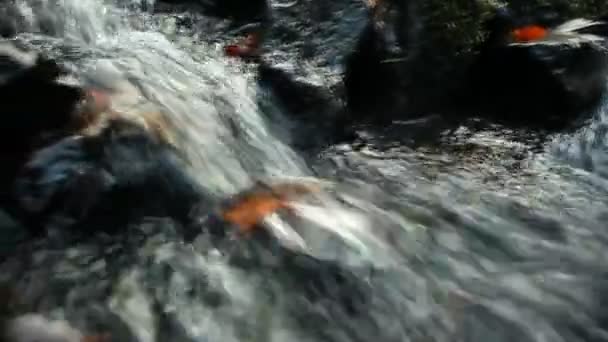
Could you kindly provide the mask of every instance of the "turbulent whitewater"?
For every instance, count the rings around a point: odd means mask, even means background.
[[[177,134],[177,144],[189,160],[189,172],[218,199],[240,191],[258,180],[294,178],[317,179],[326,189],[321,196],[295,205],[299,217],[271,217],[268,224],[284,244],[318,258],[337,262],[356,277],[352,284],[326,283],[335,290],[317,296],[297,289],[304,276],[294,269],[265,267],[238,268],[228,264],[225,255],[211,247],[203,237],[186,245],[169,222],[151,220],[115,236],[100,233],[89,241],[74,242],[61,235],[33,241],[5,242],[7,257],[0,266],[0,278],[18,284],[31,308],[56,318],[65,318],[79,327],[104,326],[113,331],[116,341],[440,341],[606,341],[608,313],[604,308],[608,287],[608,233],[604,231],[608,217],[608,137],[606,108],[599,108],[592,121],[575,133],[547,136],[495,127],[481,130],[462,129],[445,133],[440,144],[418,146],[405,143],[433,120],[397,123],[383,131],[362,129],[364,144],[339,144],[312,151],[296,148],[298,124],[256,81],[253,68],[225,58],[220,51],[222,21],[190,14],[199,24],[196,30],[178,25],[186,15],[152,14],[134,3],[93,0],[17,0],[16,9],[21,16],[16,44],[58,59],[72,69],[78,79],[66,80],[112,89],[116,108],[131,113],[157,109],[167,115]],[[305,80],[330,89],[339,71],[339,52],[331,37],[314,43],[329,48],[313,62],[300,62],[279,46],[274,59],[282,67],[300,70]],[[337,37],[360,28],[356,22],[362,15],[345,0],[344,20],[331,23]],[[8,231],[6,241],[19,235]],[[289,6],[280,2],[277,11]]]

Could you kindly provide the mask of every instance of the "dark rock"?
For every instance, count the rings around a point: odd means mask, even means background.
[[[9,254],[17,245],[20,242],[25,238],[26,232],[24,228],[12,218],[9,214],[2,210],[0,210],[0,259]]]
[[[575,32],[572,39],[578,39],[578,44],[573,44],[571,40],[562,39],[558,37],[525,44],[515,44],[500,40],[511,28],[509,21],[499,16],[490,26],[494,31],[489,37],[472,66],[469,75],[470,87],[468,96],[470,103],[478,104],[503,121],[534,125],[539,124],[547,128],[563,128],[579,118],[581,114],[592,109],[598,103],[605,91],[608,72],[608,55],[605,50],[605,42],[589,42],[578,36],[579,32]]]
[[[387,1],[370,10],[367,24],[360,34],[357,42],[352,51],[345,59],[345,67],[344,82],[346,101],[351,114],[354,118],[381,121],[389,120],[403,115],[408,106],[408,94],[409,75],[408,64],[416,53],[415,45],[411,38],[412,25],[411,20],[412,9],[407,2]]]
[[[553,29],[568,20],[581,16],[592,17],[607,5],[591,1],[508,1],[509,14],[493,16],[493,20],[486,22],[498,5],[483,0],[423,1],[385,1],[387,9],[373,20],[382,22],[383,26],[369,24],[347,62],[346,89],[350,105],[362,108],[360,112],[388,112],[376,105],[381,104],[396,111],[388,116],[412,115],[419,111],[450,111],[452,100],[459,98],[462,92],[470,90],[462,83],[471,80],[466,66],[475,63],[471,102],[487,102],[489,111],[505,111],[499,117],[511,120],[517,117],[527,120],[534,117],[560,125],[595,105],[604,91],[606,67],[605,45],[599,48],[590,44],[541,44],[526,47],[495,43],[496,37],[503,37],[514,25],[541,24]],[[575,33],[608,36],[608,25],[593,25]],[[474,47],[481,44],[487,46],[480,52]]]
[[[344,77],[344,84],[347,104],[349,109],[354,117],[371,119],[370,114],[375,119],[387,119],[393,117],[399,109],[403,110],[404,106],[396,103],[405,101],[405,89],[402,84],[402,64],[399,60],[391,61],[391,55],[383,39],[377,32],[373,24],[369,24],[362,33],[359,41],[355,49],[348,57],[346,61],[346,69]]]
[[[186,6],[200,10],[203,14],[230,19],[240,23],[249,22],[268,21],[269,17],[269,7],[266,0],[249,0],[245,1],[241,0],[160,0],[161,6],[156,6],[154,10],[159,10],[167,7],[162,5],[171,5]]]
[[[82,94],[80,89],[55,82],[56,78],[64,73],[63,69],[53,61],[39,57],[34,61],[28,61],[25,55],[18,56],[9,48],[2,50],[2,71],[4,79],[0,86],[0,100],[3,105],[3,129],[0,135],[0,146],[3,146],[1,159],[3,166],[0,170],[0,205],[14,216],[16,213],[11,200],[12,196],[12,185],[19,169],[24,163],[32,148],[45,133],[61,131],[72,119],[74,104],[80,101]]]

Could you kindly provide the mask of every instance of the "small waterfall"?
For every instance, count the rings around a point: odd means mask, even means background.
[[[297,124],[258,86],[254,68],[225,58],[213,39],[201,39],[216,32],[178,31],[175,15],[142,11],[140,0],[16,0],[14,10],[19,13],[16,43],[58,59],[74,71],[74,81],[113,90],[116,108],[134,115],[155,110],[164,114],[175,128],[178,147],[188,156],[189,172],[207,189],[221,198],[244,189],[259,179],[324,177],[328,190],[317,197],[293,205],[300,217],[271,217],[268,224],[292,244],[319,259],[295,258],[288,268],[273,264],[271,250],[262,264],[244,267],[231,264],[227,255],[202,238],[186,245],[171,222],[149,219],[114,236],[97,233],[89,241],[58,244],[51,236],[17,246],[14,254],[0,262],[0,280],[13,282],[34,309],[53,318],[65,318],[82,329],[108,326],[121,340],[156,341],[256,341],[273,342],[296,341],[473,341],[605,341],[604,312],[606,249],[608,236],[604,228],[608,212],[608,186],[601,177],[605,162],[605,115],[572,137],[561,135],[554,142],[558,152],[572,151],[575,156],[590,155],[574,163],[596,173],[573,167],[549,152],[532,153],[528,143],[514,143],[510,130],[477,132],[459,142],[458,131],[451,145],[413,149],[372,135],[363,147],[344,144],[329,147],[311,159],[290,145],[288,132]],[[353,19],[364,17],[359,1],[337,0],[328,7],[345,5],[336,18],[346,22],[326,23],[320,29],[336,32],[328,42],[312,38],[323,58],[336,61],[343,50],[342,37],[354,38]],[[274,11],[290,11],[295,19],[298,2],[275,1]],[[398,124],[384,129],[388,136],[409,136],[408,128]],[[314,62],[302,63],[330,79],[334,70],[315,68]],[[208,28],[221,21],[195,15]],[[334,262],[345,271],[334,277],[329,262]],[[235,245],[236,253],[246,249],[245,243]],[[291,52],[277,58],[287,60],[296,54]],[[293,45],[268,48],[292,49]],[[155,1],[145,1],[148,10]]]

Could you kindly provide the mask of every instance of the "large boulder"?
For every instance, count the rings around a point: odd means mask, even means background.
[[[608,70],[607,34],[608,21],[580,19],[564,21],[562,16],[554,11],[543,10],[537,14],[525,16],[503,9],[487,25],[490,33],[473,61],[469,76],[469,100],[474,103],[483,105],[501,119],[513,122],[517,121],[524,124],[537,123],[547,127],[564,127],[599,103],[606,89]]]
[[[446,111],[463,104],[480,104],[484,102],[495,107],[488,110],[507,109],[511,120],[514,114],[529,120],[531,113],[544,120],[553,113],[554,122],[561,122],[597,101],[605,86],[606,57],[602,49],[587,43],[577,44],[556,43],[524,45],[494,45],[488,49],[491,33],[494,29],[487,24],[497,11],[508,7],[513,17],[522,22],[538,22],[551,27],[580,16],[589,18],[608,10],[607,3],[582,0],[569,2],[551,1],[511,1],[507,4],[488,0],[412,1],[383,0],[376,2],[388,8],[374,18],[382,25],[368,25],[346,61],[347,69],[345,80],[349,102],[364,113],[378,108],[377,103],[387,103],[386,108],[398,113],[437,110]],[[474,72],[472,88],[464,85],[469,85],[471,65]],[[499,105],[495,100],[501,98],[506,105]]]
[[[602,13],[608,14],[608,2],[591,0],[510,0],[506,1],[486,0],[430,0],[417,2],[418,17],[420,21],[418,30],[424,38],[417,41],[418,48],[420,52],[419,62],[426,64],[430,63],[437,64],[438,68],[433,68],[433,74],[451,73],[459,71],[463,73],[461,66],[471,61],[475,54],[477,47],[489,36],[489,31],[484,24],[495,15],[498,8],[509,7],[513,12],[514,16],[522,17],[537,13],[541,11],[557,16],[560,22],[579,17],[595,17]]]

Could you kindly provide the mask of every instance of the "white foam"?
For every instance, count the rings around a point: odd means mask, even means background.
[[[81,333],[73,328],[65,321],[51,321],[38,314],[28,314],[16,318],[8,322],[6,327],[5,336],[8,342],[38,342],[42,341],[47,342],[79,342],[82,338]]]

